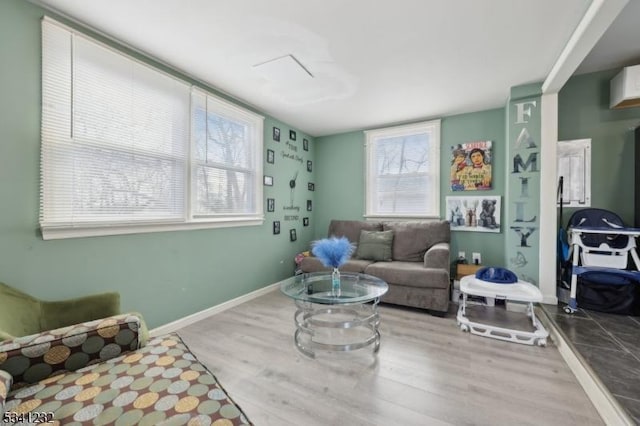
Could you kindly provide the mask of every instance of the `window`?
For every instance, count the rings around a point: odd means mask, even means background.
[[[590,207],[591,191],[591,139],[580,139],[582,140],[559,141],[557,148],[557,166],[558,180],[561,175],[563,178],[563,206],[568,207]]]
[[[440,217],[439,200],[440,120],[376,130],[366,131],[366,217],[402,217],[411,218]]]
[[[44,239],[94,235],[101,235],[262,223],[262,188],[260,184],[262,172],[262,117],[217,98],[75,32],[46,17],[43,23],[41,204],[40,223]]]

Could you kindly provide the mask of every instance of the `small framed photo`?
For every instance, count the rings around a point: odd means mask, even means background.
[[[267,163],[274,164],[275,156],[275,154],[273,150],[268,149],[267,152]]]
[[[272,136],[274,141],[279,142],[280,142],[280,129],[276,127],[273,127],[273,134]]]
[[[309,219],[308,217],[304,217],[303,220],[303,226],[307,227],[308,225],[309,227]]]
[[[315,187],[314,183],[310,182],[308,184],[308,190],[311,191],[315,191]]]
[[[280,234],[280,221],[274,221],[273,224],[273,234],[275,235]]]
[[[267,198],[267,211],[270,212],[274,212],[275,210],[275,199],[273,198]]]
[[[310,150],[309,149],[309,143],[308,139],[304,138],[306,139],[303,139],[303,149],[306,151]]]
[[[291,229],[290,232],[290,241],[292,241],[292,242],[297,240],[297,236],[296,231],[295,229]]]
[[[297,136],[296,133],[296,131],[292,130],[290,130],[289,133],[289,139],[293,141],[295,141]]]
[[[267,186],[273,186],[273,178],[274,177],[265,175],[264,178],[264,185]]]
[[[312,211],[312,200],[307,200],[306,209],[308,211]]]
[[[312,172],[312,162],[313,161],[309,160],[307,162],[307,170],[308,172]]]

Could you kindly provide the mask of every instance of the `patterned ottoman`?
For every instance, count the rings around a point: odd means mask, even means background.
[[[137,327],[130,325],[131,317],[119,318],[116,326],[110,322],[111,332],[100,326],[88,331],[85,323],[83,338],[67,331],[55,341],[48,339],[39,351],[34,348],[40,343],[24,345],[28,341],[33,343],[34,339],[21,338],[22,344],[18,349],[12,341],[0,343],[0,410],[5,424],[53,421],[49,424],[136,425],[210,425],[221,426],[251,424],[242,411],[227,394],[215,378],[189,351],[178,335],[174,333],[152,339],[144,348],[136,349],[130,331],[136,332]],[[105,358],[96,363],[74,370],[62,368],[35,383],[25,384],[25,377],[32,368],[24,368],[24,359],[33,361],[34,365],[65,365],[78,347],[92,350],[93,354],[102,352]],[[10,386],[15,377],[7,373],[12,370],[21,385]],[[122,350],[117,350],[113,345],[106,355],[104,349],[110,344],[118,344]],[[91,338],[100,336],[88,345]],[[108,343],[111,338],[116,343]],[[2,352],[9,347],[14,349]]]

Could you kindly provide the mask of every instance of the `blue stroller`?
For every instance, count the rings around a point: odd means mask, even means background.
[[[593,208],[577,210],[569,220],[569,237],[571,264],[571,284],[569,304],[565,308],[565,312],[574,313],[577,309],[577,288],[579,276],[605,286],[612,286],[631,285],[630,289],[635,290],[636,283],[640,282],[640,260],[636,251],[636,245],[635,238],[640,235],[640,228],[626,228],[621,218],[616,214],[608,210]],[[629,262],[629,254],[633,261],[634,271],[626,271]]]

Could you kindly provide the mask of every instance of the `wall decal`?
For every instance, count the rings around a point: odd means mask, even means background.
[[[267,152],[267,163],[274,164],[275,158],[275,154],[273,150],[268,149]]]
[[[314,183],[310,182],[308,184],[308,190],[311,191],[315,191],[315,187]]]
[[[273,198],[267,198],[267,211],[270,212],[275,212],[275,199]]]
[[[488,190],[492,188],[492,141],[473,141],[460,144],[451,147],[452,155],[452,162],[450,174],[450,182],[452,191]]]
[[[296,231],[295,229],[291,229],[290,232],[290,241],[292,241],[292,242],[297,240],[297,236]]]
[[[289,139],[295,141],[296,139],[296,131],[292,130],[290,130],[289,133]]]
[[[510,263],[511,265],[516,267],[517,268],[521,268],[527,265],[528,261],[525,256],[521,251],[517,251],[516,256],[517,257],[510,258]]]
[[[273,127],[273,132],[272,136],[274,141],[279,142],[280,142],[280,129],[276,127]]]
[[[527,244],[527,240],[533,233],[537,228],[535,227],[529,227],[511,226],[511,229],[515,231],[516,233],[520,238],[520,242],[519,247],[531,247],[531,246]]]
[[[310,161],[307,161],[307,170],[308,172],[312,172],[312,161],[308,160]]]
[[[273,186],[273,178],[274,177],[265,175],[264,178],[264,185],[267,186]]]
[[[280,221],[274,221],[273,224],[273,234],[275,235],[280,234]]]
[[[500,196],[446,196],[447,218],[450,222],[451,230],[466,231],[489,232],[500,233],[501,204]]]
[[[309,226],[309,219],[308,217],[304,217],[303,220],[303,226]]]
[[[307,211],[312,211],[312,200],[307,200],[307,205],[306,207]]]
[[[304,138],[306,139],[303,139],[303,149],[306,151],[310,150],[309,149],[309,143],[308,139]]]

